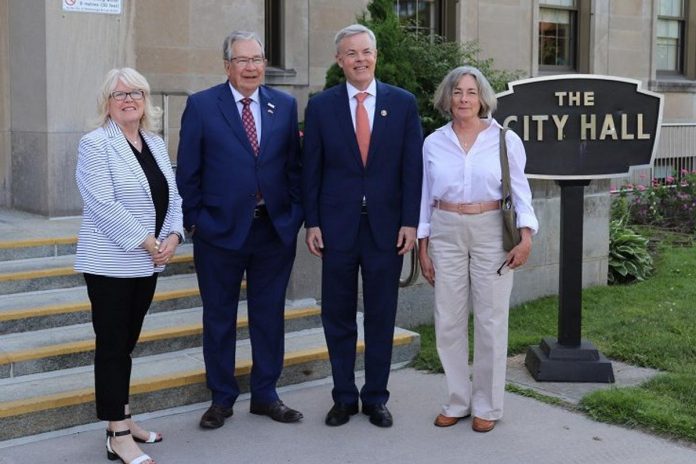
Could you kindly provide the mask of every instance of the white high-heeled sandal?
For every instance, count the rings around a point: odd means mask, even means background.
[[[156,432],[148,431],[149,435],[147,440],[144,440],[134,435],[133,436],[135,442],[148,444],[157,443],[161,442],[163,439],[163,437],[158,435]],[[131,414],[126,414],[124,419],[131,419]]]
[[[130,430],[126,430],[117,432],[113,432],[107,429],[106,432],[106,442],[107,458],[112,461],[119,459],[123,464],[141,464],[149,460],[152,461],[152,458],[146,454],[142,454],[142,455],[127,463],[111,448],[110,439],[111,437],[115,437],[124,436],[131,434]]]

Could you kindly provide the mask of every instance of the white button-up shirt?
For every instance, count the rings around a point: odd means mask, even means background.
[[[502,200],[502,176],[499,153],[499,132],[501,127],[494,119],[490,118],[484,121],[489,126],[478,134],[475,142],[467,153],[462,148],[450,122],[434,132],[425,139],[423,149],[423,179],[418,238],[430,237],[430,222],[434,201],[439,200],[452,203],[473,203]],[[511,181],[512,199],[517,215],[517,228],[529,227],[535,234],[538,229],[538,222],[533,209],[531,192],[528,181],[524,174],[526,155],[521,139],[511,130],[505,134]]]

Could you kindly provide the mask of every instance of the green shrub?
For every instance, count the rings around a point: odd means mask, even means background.
[[[610,220],[609,267],[608,280],[609,284],[619,284],[645,280],[653,271],[653,262],[648,250],[648,240],[635,232],[627,226],[624,218]]]

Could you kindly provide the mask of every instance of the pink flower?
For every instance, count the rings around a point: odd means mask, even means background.
[[[684,168],[682,169],[680,170],[682,171],[680,171],[682,175],[684,175],[689,174],[689,170]]]
[[[674,177],[670,176],[667,176],[665,180],[667,184],[671,184],[674,183]]]
[[[637,190],[642,192],[642,191],[646,190],[646,187],[644,185],[640,184],[639,184],[636,186]]]

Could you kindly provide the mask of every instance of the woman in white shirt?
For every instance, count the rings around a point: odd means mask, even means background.
[[[531,202],[531,191],[524,173],[526,157],[521,139],[513,131],[507,131],[505,139],[509,161],[512,196],[522,241],[508,253],[503,248],[501,203],[502,191],[499,141],[501,126],[491,116],[497,105],[495,93],[482,73],[474,67],[462,66],[451,71],[440,84],[434,98],[435,107],[452,121],[426,137],[423,149],[423,184],[419,228],[419,259],[424,277],[435,289],[435,325],[438,353],[445,371],[449,393],[448,400],[435,420],[435,426],[448,427],[473,414],[472,429],[479,432],[489,432],[502,416],[506,366],[509,301],[513,280],[512,270],[526,263],[532,248],[532,236],[539,228]],[[474,351],[473,372],[469,368],[468,337],[467,326],[470,309],[474,316]]]

